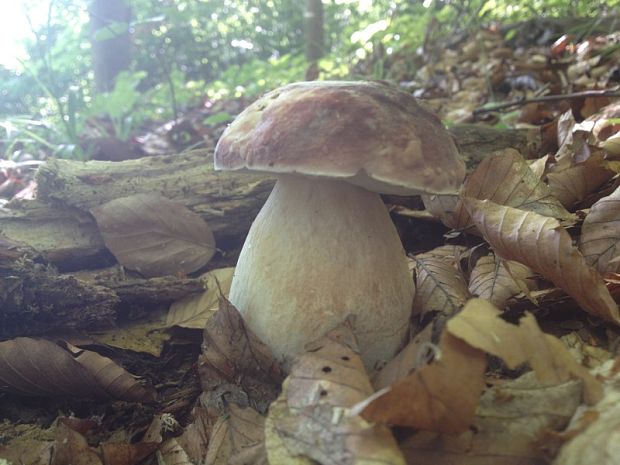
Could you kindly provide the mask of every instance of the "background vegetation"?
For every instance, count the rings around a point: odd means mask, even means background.
[[[82,0],[47,0],[49,5],[45,23],[33,28],[26,44],[27,56],[19,69],[0,68],[0,149],[6,159],[27,151],[43,156],[54,155],[85,158],[91,156],[83,143],[85,135],[95,132],[126,141],[149,121],[176,118],[180,112],[225,98],[254,96],[269,88],[305,78],[309,65],[304,55],[304,2],[297,0],[127,0],[123,2],[130,13],[124,21],[108,21],[104,27],[93,33],[93,12],[99,2]],[[323,0],[324,51],[315,68],[320,79],[363,78],[390,79],[390,57],[405,49],[414,53],[424,42],[462,33],[483,23],[523,21],[534,16],[593,18],[618,6],[619,1],[565,0],[525,0],[518,2],[499,0],[426,0]],[[93,60],[97,44],[126,36],[128,62],[107,91],[97,86]],[[406,64],[415,72],[415,60]]]

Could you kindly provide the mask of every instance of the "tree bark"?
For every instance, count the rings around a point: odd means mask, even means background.
[[[131,17],[131,11],[126,0],[93,0],[90,7],[91,31],[91,41],[93,65],[96,89],[99,92],[107,92],[113,89],[116,76],[122,71],[128,69],[130,62],[131,39],[129,32],[129,24]],[[119,31],[125,23],[126,27],[124,31]],[[108,34],[114,36],[108,38]]]
[[[304,19],[304,34],[305,54],[306,60],[310,63],[314,63],[324,55],[324,17],[322,0],[305,0]]]

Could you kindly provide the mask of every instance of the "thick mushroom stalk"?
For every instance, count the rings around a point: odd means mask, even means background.
[[[280,175],[278,182],[253,224],[239,258],[230,293],[230,300],[241,312],[247,325],[266,343],[277,357],[286,363],[303,350],[305,344],[320,336],[350,315],[355,315],[354,328],[366,367],[373,370],[391,359],[400,347],[407,332],[414,291],[413,281],[408,270],[403,249],[397,232],[379,195],[342,181],[306,178],[294,175]]]

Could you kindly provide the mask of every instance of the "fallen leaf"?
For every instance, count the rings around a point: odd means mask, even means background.
[[[570,440],[562,447],[552,465],[575,465],[590,464],[613,465],[618,464],[618,433],[620,429],[620,392],[619,385],[620,377],[616,367],[620,359],[608,361],[597,374],[604,379],[605,391],[603,398],[598,404],[578,410],[565,434]]]
[[[484,159],[472,174],[466,180],[461,193],[461,197],[469,197],[477,199],[489,199],[496,203],[539,213],[544,216],[554,217],[560,219],[572,219],[572,215],[561,205],[544,182],[532,171],[529,165],[515,149],[507,149],[496,153]],[[466,230],[473,226],[469,213],[460,199],[456,197],[423,195],[422,198],[427,209],[435,216],[439,217],[446,226],[459,230]]]
[[[246,464],[259,465],[270,465],[267,460],[264,442],[264,417],[250,407],[242,408],[234,404],[229,404],[226,415],[222,415],[213,428],[206,455],[203,461],[204,465],[242,465]]]
[[[201,294],[184,298],[173,303],[170,308],[166,318],[166,327],[178,326],[183,328],[204,329],[209,318],[217,311],[220,295],[228,297],[234,271],[234,267],[218,269],[207,272],[201,279],[205,285],[207,290]]]
[[[447,332],[464,341],[471,346],[501,358],[509,368],[513,369],[524,363],[528,363],[535,372],[540,382],[545,385],[557,385],[574,377],[583,380],[584,389],[588,402],[595,403],[601,396],[601,385],[588,371],[575,360],[564,345],[556,338],[541,331],[532,315],[528,313],[521,319],[518,326],[507,322],[500,318],[500,310],[484,299],[471,299],[457,317],[450,320],[447,325]]]
[[[89,334],[93,340],[106,345],[136,352],[146,353],[158,357],[160,356],[165,343],[170,340],[171,336],[162,329],[164,316],[159,312],[153,312],[138,320],[125,322],[120,327],[115,327],[105,331],[90,331]]]
[[[0,343],[0,384],[8,390],[27,395],[54,397],[77,397],[95,399],[116,399],[130,401],[147,402],[154,400],[154,393],[140,385],[134,377],[111,360],[96,353],[80,349],[70,344],[66,344],[67,350],[48,340],[20,337]]]
[[[601,199],[592,206],[582,225],[581,234],[579,241],[579,248],[584,256],[587,263],[601,273],[610,272],[620,272],[620,186],[612,194]]]
[[[464,277],[458,268],[458,259],[454,257],[432,255],[433,251],[412,257],[415,265],[414,270],[414,277],[416,284],[416,291],[413,304],[413,313],[422,317],[430,312],[437,312],[440,319],[445,320],[457,312],[465,303],[470,296]]]
[[[105,243],[121,265],[150,277],[181,274],[193,272],[205,265],[213,256],[215,249],[215,242],[211,230],[202,218],[178,203],[156,194],[137,194],[113,200],[91,210]]]
[[[535,213],[495,204],[487,200],[483,201],[467,198],[463,200],[477,226],[496,253],[504,259],[517,261],[531,268],[561,288],[577,302],[585,310],[592,314],[609,321],[620,323],[618,307],[609,293],[601,276],[593,269],[588,266],[578,249],[572,245],[571,237],[560,225],[556,219],[542,216]]]
[[[240,314],[229,301],[221,297],[219,310],[208,320],[203,337],[203,352],[199,359],[198,370],[202,387],[206,394],[218,399],[226,393],[234,398],[238,404],[243,405],[248,402],[260,412],[265,412],[269,404],[277,395],[280,383],[284,378],[284,373],[266,345],[246,327]]]
[[[70,464],[81,465],[102,465],[104,463],[95,450],[89,446],[85,438],[80,434],[62,423],[57,426],[55,446],[52,456],[51,465],[66,465]]]
[[[272,424],[271,434],[278,437],[267,437],[269,464],[274,465],[290,465],[289,457],[306,457],[325,465],[381,464],[404,465],[404,460],[387,426],[371,424],[351,412],[350,408],[374,392],[364,368],[350,324],[344,323],[310,345],[308,350],[294,361],[289,377],[285,380],[281,394],[269,410],[269,417]]]
[[[610,179],[615,173],[606,167],[601,159],[597,157],[591,157],[585,162],[579,165],[568,168],[561,171],[549,173],[547,176],[549,187],[553,196],[559,200],[564,207],[571,209]]]
[[[427,356],[433,354],[427,354],[427,351],[434,351],[435,347],[431,342],[431,338],[433,330],[433,325],[429,324],[410,341],[393,359],[374,376],[372,381],[374,387],[377,391],[389,386],[403,379],[409,375],[415,370],[429,362]]]
[[[529,291],[535,288],[534,273],[530,268],[516,261],[512,261],[506,262],[500,259],[494,254],[490,254],[479,258],[471,272],[469,284],[469,290],[472,295],[488,300],[502,310],[505,306],[507,301],[511,298],[523,292],[529,294]]]
[[[577,380],[573,380],[551,387],[541,385],[530,371],[517,379],[499,383],[486,390],[480,400],[471,429],[458,435],[441,434],[421,431],[404,440],[400,445],[409,463],[420,465],[540,465],[547,463],[548,453],[540,444],[548,444],[549,431],[560,431],[565,428],[580,403],[581,395],[581,385]]]
[[[422,367],[402,380],[360,403],[355,409],[368,421],[386,423],[439,432],[454,433],[467,430],[473,420],[476,407],[484,386],[483,374],[486,368],[486,358],[484,353],[444,331],[440,344],[440,356],[428,365]]]

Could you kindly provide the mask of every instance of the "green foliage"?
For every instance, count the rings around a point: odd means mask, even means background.
[[[114,136],[119,139],[124,141],[128,140],[132,130],[141,123],[141,113],[136,110],[136,105],[140,99],[140,93],[137,88],[141,80],[145,78],[147,73],[143,71],[136,72],[122,72],[117,76],[113,90],[109,92],[96,95],[92,101],[85,115],[86,116],[96,116],[108,118],[112,124],[114,131]]]
[[[83,158],[79,142],[87,131],[109,132],[106,125],[110,121],[115,137],[126,140],[149,119],[176,118],[183,109],[198,104],[205,98],[213,99],[256,95],[280,85],[304,79],[307,69],[303,56],[303,1],[296,0],[127,0],[135,14],[131,23],[113,22],[91,38],[88,23],[88,2],[81,0],[45,0],[50,6],[47,22],[34,30],[27,44],[29,55],[22,70],[16,71],[0,68],[0,115],[5,115],[1,125],[4,131],[3,148],[5,154],[13,147],[38,145],[48,152]],[[430,41],[492,21],[513,22],[537,16],[586,16],[594,19],[580,23],[581,35],[591,31],[598,15],[618,7],[619,0],[434,0],[324,0],[327,55],[318,62],[322,79],[362,78],[389,79],[397,76],[390,67],[396,55],[412,57],[399,62],[414,74],[415,51],[427,37]],[[95,95],[90,54],[91,40],[106,40],[128,31],[132,34],[134,56],[131,70],[118,76],[114,89],[107,94]],[[214,124],[231,115],[220,115],[204,124]]]

